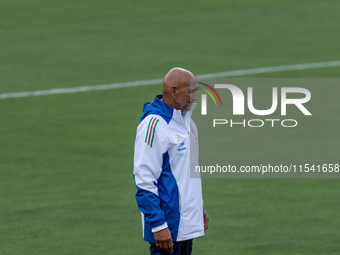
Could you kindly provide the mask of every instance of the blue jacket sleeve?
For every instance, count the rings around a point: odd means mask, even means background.
[[[165,140],[164,134],[162,130],[162,124],[160,118],[156,115],[148,115],[140,124],[137,129],[134,153],[134,180],[137,187],[136,199],[139,209],[143,213],[146,220],[153,228],[155,228],[165,223],[165,217],[164,212],[160,207],[160,202],[158,194],[157,180],[161,174],[162,168],[162,164]]]

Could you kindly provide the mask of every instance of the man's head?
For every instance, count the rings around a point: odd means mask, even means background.
[[[197,100],[196,92],[198,88],[197,87],[195,76],[189,71],[181,68],[173,68],[168,72],[164,78],[163,83],[163,101],[171,106],[177,110],[186,111],[190,110],[193,101]]]

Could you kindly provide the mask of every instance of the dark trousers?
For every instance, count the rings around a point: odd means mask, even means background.
[[[150,255],[190,255],[192,251],[193,240],[191,239],[189,240],[177,242],[174,242],[173,251],[173,253],[171,253],[159,250],[156,245],[155,243],[150,243]]]

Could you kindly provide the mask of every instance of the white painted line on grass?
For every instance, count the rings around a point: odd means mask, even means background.
[[[151,80],[146,80],[130,82],[114,83],[115,84],[97,85],[87,86],[68,88],[59,88],[47,90],[32,91],[26,92],[22,92],[8,93],[0,94],[0,99],[13,98],[26,97],[48,95],[61,94],[65,94],[83,92],[98,90],[103,90],[130,87],[160,84],[163,82],[163,79],[155,79]],[[299,70],[308,69],[320,68],[335,67],[340,66],[340,60],[336,61],[313,63],[299,64],[268,67],[257,68],[253,69],[247,69],[206,74],[196,75],[197,79],[217,78],[222,77],[227,77],[257,74],[274,72]]]

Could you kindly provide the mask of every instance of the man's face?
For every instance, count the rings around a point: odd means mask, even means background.
[[[178,89],[177,97],[175,101],[181,111],[189,111],[191,108],[193,102],[197,100],[197,97],[196,92],[198,89],[196,82],[197,81],[193,82],[190,83],[192,83],[191,86],[188,84]]]

